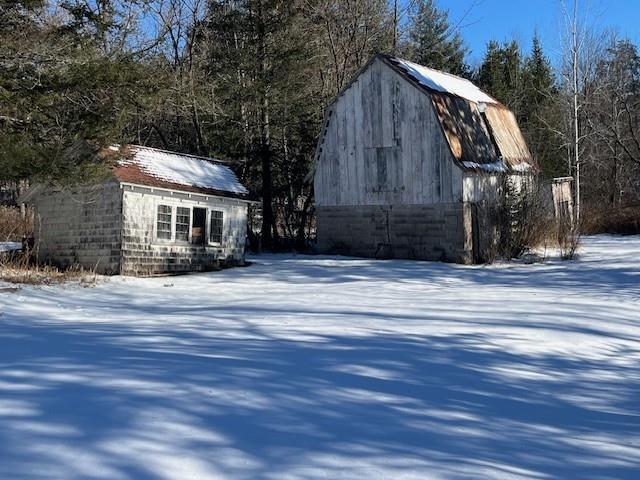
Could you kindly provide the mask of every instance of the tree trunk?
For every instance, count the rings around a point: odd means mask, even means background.
[[[300,219],[297,231],[296,245],[299,250],[304,251],[306,248],[306,228],[313,195],[310,190],[309,193],[306,197],[300,217]]]
[[[572,30],[572,49],[573,101],[574,152],[575,174],[575,212],[576,224],[580,224],[581,196],[580,172],[579,131],[579,126],[578,81],[578,50],[579,48],[577,34],[577,10],[578,0],[574,0],[574,6]]]
[[[261,238],[263,248],[270,249],[274,247],[274,239],[275,223],[273,209],[272,165],[270,137],[269,99],[267,86],[264,82],[267,77],[267,42],[265,28],[265,21],[262,0],[257,1],[258,8],[257,29],[260,72],[260,94],[261,98],[260,115],[260,156],[262,176],[262,219]]]

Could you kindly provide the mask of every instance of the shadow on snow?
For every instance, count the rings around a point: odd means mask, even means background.
[[[109,295],[91,306],[105,322],[59,321],[48,318],[0,317],[0,477],[13,479],[174,478],[171,473],[184,470],[201,479],[224,477],[245,479],[312,478],[381,478],[428,478],[430,471],[438,478],[637,478],[640,467],[640,375],[637,367],[548,353],[526,354],[490,347],[492,338],[481,332],[442,335],[383,333],[360,335],[310,332],[293,339],[271,333],[252,319],[278,320],[293,315],[320,314],[313,306],[288,306],[197,304],[174,305],[149,302],[136,303],[132,295]],[[614,293],[637,288],[638,269],[614,264],[608,270],[597,261],[573,264],[566,272],[552,265],[533,275],[530,270],[475,268],[405,262],[375,263],[333,259],[325,266],[299,264],[267,258],[259,260],[264,268],[224,272],[225,278],[238,283],[253,275],[271,282],[352,282],[365,278],[412,282],[419,278],[457,279],[490,286],[573,286]],[[357,311],[337,308],[321,311],[346,324],[385,315],[365,308]],[[120,309],[132,317],[157,315],[175,320],[171,325],[132,322],[113,325],[108,318]],[[595,327],[566,326],[542,317],[527,327],[602,335]],[[394,321],[434,321],[453,313],[434,307],[423,315],[398,314]],[[363,264],[347,275],[336,271],[344,261]],[[195,325],[179,319],[201,315],[204,323]],[[630,332],[620,336],[640,347],[638,336]],[[224,319],[224,331],[216,331],[216,319]],[[495,320],[492,325],[508,325],[509,321]]]

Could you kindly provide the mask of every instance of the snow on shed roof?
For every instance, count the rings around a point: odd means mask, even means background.
[[[240,183],[232,170],[215,159],[184,154],[147,147],[134,145],[129,145],[124,147],[110,146],[110,150],[124,154],[114,169],[115,175],[122,181],[160,187],[244,198],[249,196],[249,191]]]
[[[469,80],[450,74],[417,64],[409,61],[394,57],[389,57],[390,61],[410,75],[422,85],[430,89],[445,93],[449,93],[473,102],[480,103],[498,103],[495,99],[484,92]]]

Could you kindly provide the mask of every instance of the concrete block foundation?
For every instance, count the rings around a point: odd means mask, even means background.
[[[427,205],[371,205],[318,207],[316,211],[317,218],[318,248],[320,252],[341,254],[374,258],[396,258],[468,263],[473,262],[473,243],[471,233],[472,224],[471,211],[466,204],[458,202]]]

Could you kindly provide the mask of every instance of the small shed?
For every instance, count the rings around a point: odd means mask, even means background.
[[[487,223],[478,206],[497,201],[505,178],[518,185],[538,171],[513,113],[506,107],[468,80],[388,55],[375,55],[326,109],[323,131],[318,143],[313,174],[316,207],[318,250],[325,252],[341,252],[357,256],[405,258],[467,262],[479,261],[483,256],[483,248],[492,244]]]
[[[148,275],[208,270],[224,265],[244,264],[248,206],[252,201],[249,191],[240,183],[232,170],[218,160],[134,145],[105,148],[100,156],[112,165],[109,177],[94,185],[62,189],[40,184],[27,192],[22,200],[33,204],[35,212],[34,243],[39,259],[63,266],[77,264],[104,274]]]

